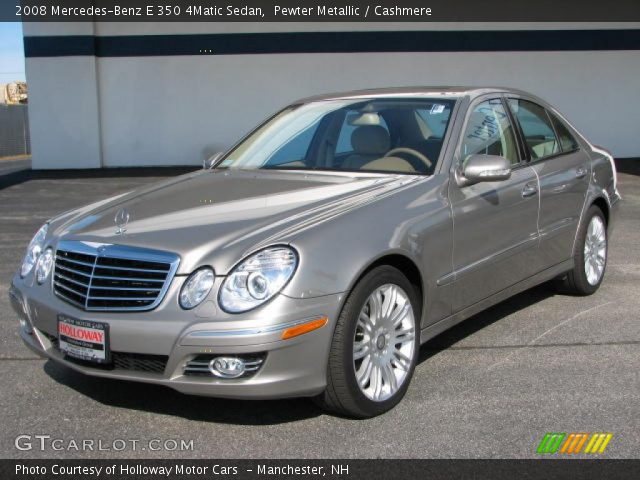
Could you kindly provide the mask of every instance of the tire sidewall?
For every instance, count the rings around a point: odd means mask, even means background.
[[[345,340],[342,355],[343,364],[348,370],[346,377],[347,387],[358,408],[363,412],[364,416],[375,416],[391,409],[401,401],[407,391],[413,375],[419,354],[420,340],[420,330],[421,308],[415,288],[400,271],[393,267],[387,266],[382,266],[374,269],[361,279],[353,290],[347,303],[349,310],[343,310],[345,325]],[[368,399],[358,385],[356,380],[353,357],[353,341],[360,312],[365,302],[374,290],[385,284],[395,284],[403,289],[409,298],[413,309],[415,324],[414,349],[413,357],[409,371],[402,385],[395,395],[386,400],[379,402]]]

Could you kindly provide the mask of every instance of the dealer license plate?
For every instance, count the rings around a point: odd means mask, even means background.
[[[78,359],[102,364],[110,362],[109,341],[109,325],[105,323],[77,319],[58,314],[58,325],[59,347],[62,352],[71,357]]]

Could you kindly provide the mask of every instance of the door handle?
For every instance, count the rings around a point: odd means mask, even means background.
[[[538,188],[536,184],[531,182],[525,185],[522,191],[522,197],[524,198],[532,196],[537,194],[538,192]]]
[[[587,169],[584,167],[580,167],[576,170],[575,174],[576,178],[581,179],[585,177],[587,173]]]

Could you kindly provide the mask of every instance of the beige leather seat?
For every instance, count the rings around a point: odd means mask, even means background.
[[[558,152],[558,148],[556,140],[552,140],[542,143],[536,145],[531,148],[533,158],[536,159],[542,158],[547,156],[552,155]]]
[[[342,168],[356,170],[368,163],[383,157],[390,148],[390,138],[388,132],[384,127],[377,125],[364,125],[358,127],[352,132],[351,139],[351,143],[354,153],[348,156],[343,163]]]
[[[407,161],[398,157],[384,157],[372,161],[366,164],[362,168],[362,170],[379,171],[399,172],[416,173],[416,169]]]

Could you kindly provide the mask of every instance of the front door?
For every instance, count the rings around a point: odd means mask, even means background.
[[[455,284],[454,311],[458,311],[510,286],[534,273],[538,239],[537,223],[538,217],[538,182],[534,170],[525,163],[520,155],[513,124],[501,97],[482,101],[470,107],[470,111],[453,168],[457,168],[472,154],[500,155],[510,160],[512,167],[511,179],[498,182],[484,182],[460,188],[452,177],[449,193],[454,219],[453,275]]]

